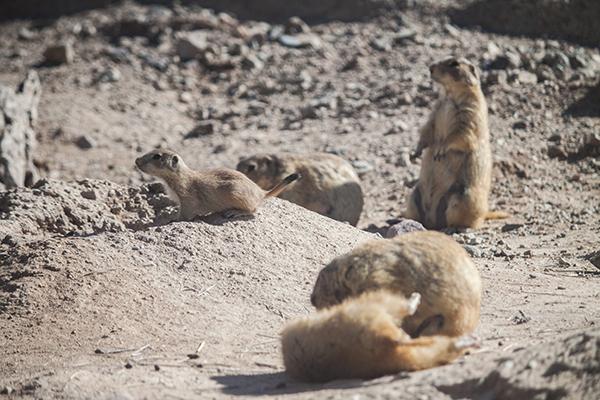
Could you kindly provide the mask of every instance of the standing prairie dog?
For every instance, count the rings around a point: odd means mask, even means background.
[[[402,296],[381,290],[362,294],[358,297],[347,299],[342,303],[320,311],[312,315],[289,323],[282,332],[282,352],[286,371],[292,377],[303,381],[322,382],[337,379],[368,379],[399,372],[425,369],[448,363],[461,355],[469,348],[478,345],[473,337],[452,338],[445,336],[432,336],[413,339],[399,327],[403,319],[413,314],[419,305],[420,295],[414,292],[408,300]]]
[[[420,139],[413,158],[423,154],[419,180],[409,199],[407,210],[405,216],[420,222],[428,229],[459,228],[478,228],[485,219],[495,219],[508,217],[505,213],[488,211],[488,203],[493,165],[489,137],[487,103],[481,90],[478,70],[473,64],[462,58],[450,58],[430,65],[432,79],[441,85],[442,93],[427,121],[420,131]]]
[[[336,220],[345,221],[353,225],[357,225],[363,206],[364,200],[359,178],[353,167],[345,160],[335,155],[324,153],[317,153],[302,155],[284,153],[280,154],[261,154],[242,159],[237,166],[237,170],[242,172],[264,189],[271,187],[293,171],[301,174],[302,179],[292,185],[284,192],[279,197]]]
[[[141,171],[162,179],[177,196],[180,204],[180,220],[190,220],[196,217],[222,212],[225,217],[230,218],[241,215],[253,214],[265,198],[277,196],[292,182],[299,178],[298,174],[291,174],[284,179],[267,192],[262,189],[240,172],[225,168],[220,168],[201,171],[196,171],[189,168],[177,153],[169,150],[154,150],[134,160],[136,165]]]
[[[482,290],[482,286],[479,272],[465,250],[450,237],[442,233],[431,231],[419,231],[409,233],[390,239],[378,239],[365,242],[347,254],[337,257],[319,273],[311,298],[312,304],[318,309],[335,305],[350,297],[355,297],[365,292],[383,289],[406,296],[414,292],[422,293],[423,301],[414,314],[404,319],[402,327],[410,336],[435,335],[459,336],[473,332],[479,321]]]

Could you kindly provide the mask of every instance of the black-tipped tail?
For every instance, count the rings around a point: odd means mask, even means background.
[[[301,175],[298,173],[292,173],[286,177],[279,183],[269,191],[267,193],[264,197],[275,197],[282,193],[287,187],[288,185],[297,180],[301,178]]]

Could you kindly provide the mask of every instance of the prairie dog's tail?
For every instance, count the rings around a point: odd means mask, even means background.
[[[292,173],[286,177],[279,183],[270,190],[265,194],[265,198],[270,197],[277,197],[282,192],[286,189],[289,184],[301,178],[301,175],[298,173]]]
[[[289,323],[282,333],[282,352],[287,373],[294,378],[305,381],[322,382],[335,379],[372,378],[388,374],[423,369],[447,363],[459,356],[469,347],[474,345],[474,341],[440,336],[432,336],[413,339],[399,327],[402,318],[415,312],[420,300],[419,294],[413,294],[410,299],[384,291],[366,292],[359,297],[351,298],[340,304],[320,311],[310,316]]]
[[[485,219],[487,220],[491,220],[504,219],[509,218],[511,215],[508,213],[501,211],[488,211],[485,215]]]

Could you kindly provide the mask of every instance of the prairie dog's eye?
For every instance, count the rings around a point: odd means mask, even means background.
[[[157,160],[159,160],[161,157],[161,155],[157,153],[158,154],[154,154],[152,158],[152,159]]]
[[[252,172],[256,169],[256,165],[252,164],[249,164],[247,167],[247,172]]]
[[[450,67],[454,68],[459,66],[459,62],[456,60],[452,60],[449,64]]]

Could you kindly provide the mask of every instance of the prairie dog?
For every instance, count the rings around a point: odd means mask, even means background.
[[[311,296],[311,302],[318,309],[335,305],[350,297],[355,297],[365,292],[383,289],[405,296],[417,291],[423,295],[423,301],[414,314],[404,319],[402,327],[410,336],[437,335],[458,336],[473,332],[479,322],[482,288],[480,274],[465,250],[450,237],[442,233],[431,231],[419,231],[401,235],[391,239],[378,239],[365,242],[350,252],[336,258],[320,271]]]
[[[357,225],[363,206],[363,194],[358,176],[351,164],[337,156],[325,153],[316,153],[301,155],[283,153],[281,154],[258,154],[241,160],[237,166],[237,170],[242,172],[264,189],[271,187],[292,172],[299,172],[303,178],[278,196],[284,199],[336,220],[345,221],[353,225]]]
[[[382,290],[363,294],[359,297],[347,299],[342,303],[309,316],[289,323],[282,332],[282,352],[286,371],[293,378],[304,381],[321,382],[337,379],[350,379],[355,378],[368,379],[399,372],[425,369],[448,363],[464,353],[468,348],[477,345],[476,340],[470,337],[454,338],[443,336],[432,336],[413,339],[399,327],[403,318],[412,315],[419,305],[420,295],[414,292],[408,300],[402,296]]]
[[[421,222],[427,229],[460,228],[478,228],[485,219],[506,218],[508,214],[488,211],[488,199],[491,185],[492,167],[492,157],[490,148],[487,103],[481,90],[479,72],[473,64],[462,58],[449,58],[430,66],[431,78],[442,86],[442,93],[426,123],[421,129],[419,142],[413,157],[423,155],[419,180],[410,197],[405,217]]]
[[[299,174],[291,174],[267,192],[262,189],[240,172],[225,168],[220,168],[201,171],[196,171],[189,168],[178,154],[169,150],[154,150],[134,160],[136,165],[141,171],[162,179],[177,196],[180,204],[180,220],[190,220],[196,217],[222,212],[226,218],[253,213],[266,197],[275,197],[284,190],[288,184],[299,178]]]

